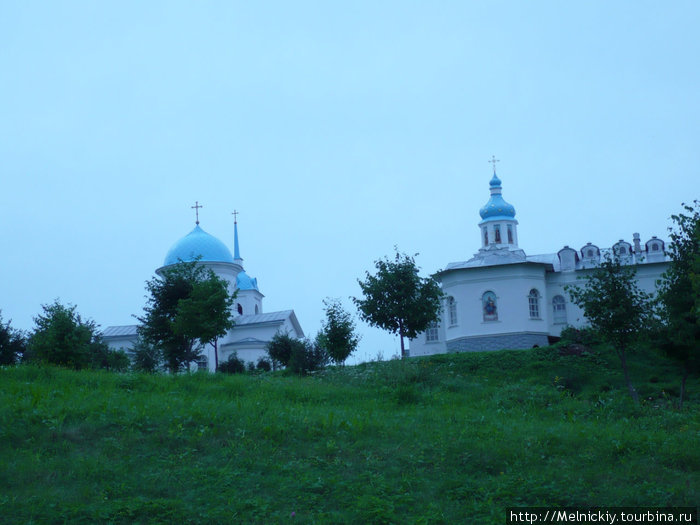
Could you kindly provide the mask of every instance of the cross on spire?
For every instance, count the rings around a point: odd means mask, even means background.
[[[234,223],[237,223],[237,215],[240,213],[235,210],[234,211],[233,213],[232,211],[232,215],[234,215]]]
[[[203,208],[203,205],[199,205],[198,201],[196,201],[195,206],[191,206],[192,209],[195,209],[196,213],[196,225],[199,225],[199,221],[198,212],[200,208]]]
[[[492,159],[489,161],[487,162],[492,163],[494,175],[496,175],[496,163],[499,162],[500,162],[500,160],[495,158],[495,155],[492,155]]]

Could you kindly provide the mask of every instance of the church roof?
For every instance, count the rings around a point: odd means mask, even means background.
[[[235,327],[240,327],[261,324],[283,324],[287,318],[298,333],[300,337],[305,336],[295,314],[294,310],[284,310],[275,312],[256,314],[249,314],[241,315],[235,318]]]
[[[490,182],[491,197],[484,207],[481,208],[480,213],[483,222],[497,220],[512,220],[515,216],[515,211],[514,206],[506,202],[501,195],[501,181],[494,172],[494,174]]]
[[[257,290],[259,291],[257,283],[257,278],[251,278],[244,270],[238,273],[236,280],[236,288],[239,290]]]
[[[166,255],[164,262],[164,266],[175,264],[181,260],[185,262],[190,262],[199,257],[202,262],[218,262],[235,263],[230,251],[222,241],[204,231],[198,224],[193,230],[174,244]]]
[[[111,337],[115,337],[136,336],[138,325],[123,325],[121,326],[110,326],[104,329],[102,333],[103,337],[107,338]]]

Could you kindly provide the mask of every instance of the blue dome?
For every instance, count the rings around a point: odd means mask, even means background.
[[[257,279],[249,277],[244,270],[238,273],[236,280],[236,288],[240,290],[258,290]]]
[[[165,257],[164,266],[175,264],[181,260],[185,262],[189,262],[194,260],[200,255],[202,262],[220,262],[233,263],[234,261],[230,251],[222,241],[207,233],[197,225],[192,231],[173,245]]]
[[[501,195],[501,180],[494,174],[490,182],[491,196],[489,200],[485,206],[481,208],[480,213],[481,218],[485,221],[488,220],[512,220],[515,216],[515,210],[514,206],[506,202]]]

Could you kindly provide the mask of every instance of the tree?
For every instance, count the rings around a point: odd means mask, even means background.
[[[155,277],[147,282],[148,300],[142,317],[137,317],[142,324],[139,328],[139,335],[147,342],[160,349],[170,371],[174,373],[198,358],[204,345],[212,344],[217,351],[217,339],[225,334],[234,324],[230,310],[235,297],[228,292],[227,283],[195,260],[191,262],[180,262],[164,270],[161,278]]]
[[[132,370],[139,372],[154,373],[160,369],[162,365],[163,359],[162,351],[157,347],[147,342],[140,336],[135,343],[131,350],[132,362]]]
[[[325,349],[305,339],[297,339],[292,337],[287,333],[279,332],[267,343],[267,351],[270,358],[276,366],[281,366],[295,373],[302,375],[315,370],[321,369],[329,362],[330,358]]]
[[[324,300],[326,319],[323,323],[322,328],[316,338],[316,344],[326,350],[333,362],[337,364],[342,364],[356,349],[359,342],[359,337],[354,333],[355,326],[350,314],[344,310],[338,299],[334,300]]]
[[[621,362],[626,384],[633,399],[638,403],[638,395],[630,380],[627,361],[627,352],[643,330],[651,317],[652,309],[651,296],[637,287],[636,270],[631,266],[621,264],[619,258],[606,255],[602,263],[589,275],[584,278],[587,282],[582,286],[567,286],[566,289],[572,301],[584,310],[584,315],[591,325],[606,341],[612,345]]]
[[[679,404],[682,409],[686,381],[689,373],[700,369],[700,219],[700,201],[694,201],[694,207],[683,205],[688,215],[682,213],[671,217],[676,226],[669,228],[671,241],[667,252],[671,259],[670,267],[663,275],[659,294],[663,327],[659,346],[669,355],[682,362],[682,375]]]
[[[26,339],[22,332],[11,327],[11,320],[3,325],[1,311],[0,313],[0,365],[13,365],[21,358],[25,351],[26,347]]]
[[[352,299],[360,312],[360,317],[371,325],[399,335],[401,348],[401,356],[405,358],[404,337],[414,338],[428,328],[430,324],[439,320],[440,302],[443,294],[438,283],[433,277],[420,278],[413,257],[397,252],[393,261],[386,258],[375,261],[376,275],[371,275],[367,271],[365,281],[357,280],[365,297]]]
[[[109,352],[108,346],[102,340],[96,324],[91,320],[83,321],[73,305],[64,306],[56,299],[52,305],[42,305],[43,313],[34,318],[36,327],[29,339],[27,353],[30,361],[43,362],[65,366],[76,369],[81,369],[95,366],[97,355],[103,355]]]

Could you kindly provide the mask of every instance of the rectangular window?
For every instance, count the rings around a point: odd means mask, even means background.
[[[509,244],[513,244],[514,243],[513,238],[513,232],[512,225],[508,224],[510,225],[507,225],[507,230],[508,242]]]
[[[539,318],[539,309],[538,298],[536,297],[531,297],[533,296],[529,297],[529,308],[530,318],[536,319]]]
[[[494,225],[494,231],[495,243],[501,243],[501,238],[500,225]]]
[[[450,298],[449,303],[449,314],[450,326],[458,325],[457,324],[457,312],[456,303],[454,300],[454,298]]]
[[[438,341],[438,327],[437,323],[431,323],[426,331],[426,342],[433,342]]]

